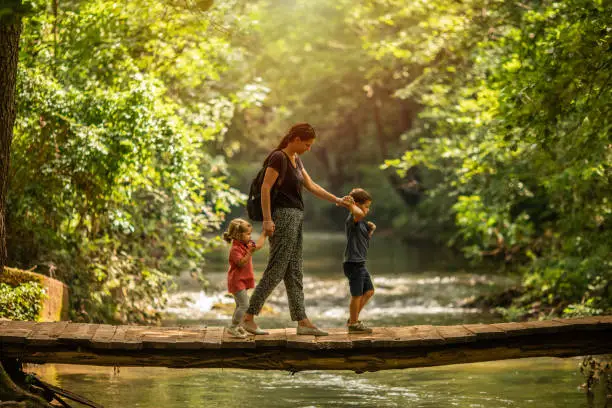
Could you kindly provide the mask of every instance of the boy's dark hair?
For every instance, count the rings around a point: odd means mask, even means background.
[[[354,188],[349,194],[355,201],[358,204],[363,204],[368,201],[372,201],[372,198],[370,194],[365,190],[361,188]]]

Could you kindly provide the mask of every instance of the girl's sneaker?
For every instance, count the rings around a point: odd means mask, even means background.
[[[228,333],[234,337],[241,338],[246,338],[247,336],[241,332],[237,326],[232,326],[227,329]]]
[[[248,336],[248,332],[241,326],[237,326],[238,331],[246,337]]]

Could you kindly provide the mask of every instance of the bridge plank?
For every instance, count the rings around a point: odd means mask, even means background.
[[[440,336],[433,326],[429,325],[418,325],[418,326],[387,328],[381,331],[381,336],[376,336],[372,340],[372,347],[407,347],[423,345],[443,344],[445,342],[443,337]]]
[[[506,333],[502,330],[491,325],[483,324],[467,324],[462,326],[471,332],[475,334],[480,338],[486,339],[506,337]]]
[[[590,329],[597,330],[603,328],[603,327],[612,325],[612,316],[590,316],[592,317],[574,318],[561,318],[553,319],[554,321],[570,325],[572,330],[579,329]]]
[[[554,321],[555,320],[545,320],[541,321],[532,321],[524,322],[523,324],[528,327],[536,329],[538,333],[558,333],[558,332],[571,330],[571,328],[567,323]]]
[[[380,333],[372,337],[372,347],[398,347],[413,346],[421,344],[422,340],[421,336],[419,335],[416,327],[399,327],[395,328],[381,328]]]
[[[199,349],[203,348],[203,342],[206,332],[206,328],[196,327],[181,327],[178,335],[176,338],[175,347],[178,349]]]
[[[286,348],[311,349],[317,349],[316,339],[314,335],[297,335],[297,331],[296,328],[286,328],[286,333],[287,343]]]
[[[435,328],[440,336],[444,339],[445,343],[451,344],[456,343],[465,343],[469,342],[476,341],[478,335],[476,335],[465,328],[461,326],[437,326]]]
[[[532,333],[537,332],[537,328],[531,327],[524,324],[520,322],[508,322],[504,323],[495,323],[491,325],[502,330],[510,337],[517,336],[527,335]]]
[[[414,327],[417,327],[417,333],[422,339],[422,344],[426,345],[443,344],[447,341],[437,332],[436,328],[432,325],[420,325]]]
[[[0,337],[0,342],[5,343],[12,343],[21,344],[25,343],[25,339],[31,332],[35,326],[37,322],[29,321],[11,321],[9,322],[2,322],[5,323],[1,326]]]
[[[111,349],[136,350],[142,349],[142,342],[133,329],[133,328],[137,326],[117,326],[116,330],[110,342]]]
[[[100,325],[96,324],[78,323],[69,323],[59,335],[58,340],[63,343],[70,342],[68,343],[87,344],[92,339]]]
[[[172,349],[176,348],[176,340],[180,335],[180,327],[149,327],[139,333],[144,349]]]
[[[324,336],[316,337],[315,340],[318,349],[349,349],[353,347],[352,339],[349,336],[348,332],[348,328],[332,328],[326,330],[329,334],[328,336]]]
[[[100,324],[95,333],[92,337],[89,342],[91,347],[98,349],[110,349],[112,345],[111,341],[117,329],[117,326],[104,324]]]
[[[287,338],[286,331],[283,327],[283,329],[265,329],[270,333],[267,335],[259,335],[253,336],[255,342],[256,348],[271,347],[286,347],[287,343]]]
[[[352,344],[352,348],[365,348],[372,347],[372,341],[375,337],[377,332],[381,328],[373,328],[373,333],[370,334],[366,333],[349,333],[348,336]]]
[[[68,322],[41,322],[36,324],[30,333],[26,336],[26,344],[34,346],[52,346],[58,344],[58,337],[68,324]]]
[[[602,328],[607,327],[612,327],[612,316],[598,316],[598,321],[599,319],[598,326],[601,326]]]
[[[211,349],[220,349],[222,346],[222,341],[224,333],[224,327],[207,327],[206,330],[205,335],[202,341],[202,348]]]
[[[369,334],[351,334],[351,338],[353,339],[357,337],[364,340],[369,339],[370,347],[388,347],[392,346],[390,339],[394,338],[394,333],[391,328],[383,327],[373,327],[373,333]],[[353,340],[354,343],[354,347],[356,347],[355,340]]]

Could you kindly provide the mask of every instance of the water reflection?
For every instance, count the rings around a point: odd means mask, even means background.
[[[41,371],[44,377],[61,386],[91,397],[108,408],[119,407],[236,407],[249,406],[272,407],[425,407],[429,408],[450,407],[476,407],[499,408],[532,407],[545,408],[559,407],[586,408],[586,398],[577,388],[581,381],[576,369],[579,359],[557,359],[540,358],[405,370],[396,370],[358,375],[351,372],[306,372],[293,375],[283,372],[209,369],[123,368],[117,374],[111,368],[55,365],[53,377],[47,374],[48,366],[42,366]],[[100,394],[102,387],[107,390]]]

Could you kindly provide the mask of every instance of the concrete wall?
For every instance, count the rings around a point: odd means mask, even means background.
[[[46,296],[43,300],[42,306],[38,321],[48,322],[57,321],[64,321],[69,320],[69,289],[67,285],[60,281],[47,276],[14,268],[5,267],[5,274],[0,280],[8,284],[16,285],[23,282],[32,281],[39,282],[45,289]]]
[[[41,310],[39,319],[44,322],[55,321],[64,321],[69,320],[69,289],[67,285],[60,281],[43,275],[43,279],[42,283],[46,290],[47,297],[43,300],[42,310]]]

